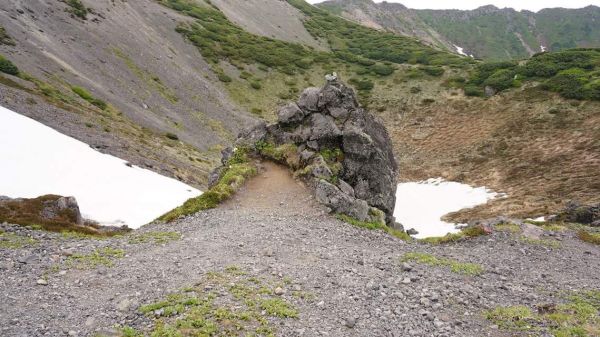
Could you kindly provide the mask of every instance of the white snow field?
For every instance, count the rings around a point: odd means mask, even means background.
[[[0,196],[31,198],[47,194],[52,194],[75,197],[85,218],[91,219],[105,225],[126,225],[132,228],[138,228],[170,210],[180,205],[189,198],[199,196],[202,192],[176,180],[139,167],[128,167],[124,160],[96,151],[86,144],[63,134],[34,120],[0,106]]]
[[[432,178],[425,181],[400,183],[397,189],[394,215],[397,221],[404,225],[405,230],[413,228],[420,233],[414,237],[421,238],[442,236],[448,233],[458,232],[457,224],[442,222],[441,217],[449,213],[483,204],[499,195],[483,187],[475,188],[465,184],[446,181],[440,178]]]

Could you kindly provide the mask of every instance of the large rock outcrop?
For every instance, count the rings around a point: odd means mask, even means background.
[[[295,170],[297,175],[304,176],[315,190],[317,200],[331,208],[333,212],[345,214],[362,221],[370,221],[385,222],[389,225],[397,226],[393,216],[398,168],[393,155],[391,140],[382,121],[359,106],[354,91],[338,80],[335,75],[327,75],[327,85],[321,88],[306,88],[296,103],[289,103],[278,110],[278,122],[270,125],[261,124],[240,134],[235,146],[250,147],[262,155],[286,162]],[[227,149],[224,153],[224,159],[232,154]]]

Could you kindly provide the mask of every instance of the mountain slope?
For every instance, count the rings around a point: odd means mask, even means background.
[[[493,6],[485,6],[471,11],[455,10],[418,10],[408,9],[400,4],[383,2],[378,4],[370,0],[330,0],[317,5],[321,8],[368,26],[392,31],[407,36],[414,36],[422,41],[451,51],[460,52],[480,58],[495,60],[525,58],[541,51],[555,51],[567,48],[600,46],[600,8],[595,6],[578,9],[565,9],[557,8],[541,10],[537,13],[526,11],[519,12],[509,8],[500,9]]]
[[[77,120],[76,125],[66,126],[63,118],[49,119],[39,106],[4,103],[19,112],[24,113],[113,154],[119,155],[130,150],[120,150],[119,142],[126,140],[132,145],[140,142],[129,135],[119,134],[119,141],[108,141],[98,145],[86,135],[93,134],[93,138],[105,138],[106,129],[118,129],[126,125],[144,128],[145,132],[159,139],[166,133],[186,144],[164,139],[174,151],[166,150],[160,145],[146,147],[159,163],[164,153],[174,152],[171,164],[164,164],[171,176],[179,175],[174,172],[175,167],[189,166],[196,173],[187,175],[196,186],[201,185],[213,161],[217,160],[219,149],[229,142],[238,130],[247,125],[252,119],[249,114],[231,104],[213,73],[196,49],[185,41],[175,30],[178,22],[190,20],[150,0],[125,2],[119,1],[110,2],[82,1],[87,13],[81,17],[73,14],[73,8],[63,2],[31,1],[14,0],[0,3],[0,23],[13,41],[13,45],[0,45],[0,52],[15,63],[24,72],[56,89],[63,96],[75,101],[80,100],[71,89],[74,86],[81,87],[97,98],[110,104],[115,112],[101,117],[97,112],[90,112],[90,121],[84,120],[77,114],[71,114],[66,120]],[[183,147],[199,154],[184,154]],[[84,110],[95,109],[84,104]],[[205,171],[195,178],[197,170]],[[188,157],[199,158],[192,161]]]

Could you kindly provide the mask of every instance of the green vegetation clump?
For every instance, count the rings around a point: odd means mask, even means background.
[[[504,307],[498,307],[485,312],[485,317],[503,329],[510,330],[516,330],[528,333],[535,333],[537,336],[540,332],[547,331],[557,337],[590,337],[597,336],[600,331],[600,291],[597,290],[576,292],[566,297],[565,303],[555,305],[533,312],[530,308],[521,305]]]
[[[0,44],[8,45],[11,46],[15,46],[16,44],[13,39],[9,36],[4,27],[0,26]]]
[[[1,55],[0,56],[0,72],[15,76],[19,74],[19,70],[17,66],[15,66],[12,62]]]
[[[275,146],[273,143],[262,141],[260,141],[255,144],[256,151],[261,155],[265,157],[273,160],[279,163],[284,164],[295,170],[300,167],[300,159],[298,153],[296,144],[283,144],[279,146]]]
[[[128,242],[131,244],[141,244],[145,243],[164,244],[168,243],[172,241],[176,241],[181,239],[181,235],[180,233],[168,231],[164,232],[159,231],[157,232],[148,232],[140,234],[133,235],[129,238]]]
[[[582,241],[597,245],[600,245],[600,233],[595,233],[585,230],[582,230],[578,231],[577,236]]]
[[[83,99],[102,110],[106,110],[108,106],[108,104],[104,101],[100,99],[94,97],[90,92],[83,88],[78,86],[71,86],[71,90]]]
[[[366,222],[358,220],[347,215],[341,214],[337,214],[336,217],[340,220],[355,226],[358,227],[367,229],[372,230],[381,230],[391,235],[404,241],[410,241],[413,239],[406,232],[394,229],[388,226],[383,223],[377,222]]]
[[[465,263],[457,261],[452,259],[444,258],[439,258],[435,256],[430,254],[414,252],[410,252],[405,254],[400,261],[413,261],[421,264],[425,264],[433,266],[442,266],[449,267],[452,272],[461,274],[465,275],[474,276],[482,274],[484,271],[483,267],[477,264],[471,263]]]
[[[556,52],[537,54],[522,64],[513,61],[483,63],[478,65],[469,80],[465,85],[465,94],[479,97],[482,93],[481,87],[489,86],[497,91],[502,91],[514,87],[520,87],[523,80],[531,80],[540,81],[543,89],[558,93],[565,98],[584,100],[600,100],[600,49],[573,49]]]
[[[251,161],[248,148],[238,148],[221,173],[218,182],[206,192],[199,196],[188,200],[182,205],[172,210],[157,219],[166,222],[171,222],[180,217],[196,213],[200,211],[217,207],[222,202],[230,198],[243,184],[248,179],[257,174],[257,168]]]
[[[0,230],[0,248],[5,249],[17,249],[29,246],[35,245],[38,241],[32,238],[19,235],[12,233],[8,233]]]
[[[79,19],[86,20],[87,18],[88,10],[83,3],[79,0],[66,0],[66,4],[70,7],[67,11],[68,11],[75,16],[81,18]]]
[[[527,244],[534,245],[543,246],[551,248],[560,248],[562,244],[558,241],[553,239],[537,239],[531,238],[524,236],[522,236],[518,239],[522,242]]]
[[[74,254],[68,257],[67,264],[78,269],[93,269],[102,266],[110,267],[114,265],[114,260],[122,258],[126,255],[123,249],[117,249],[109,247],[104,248],[100,248],[95,250],[89,254]]]
[[[153,325],[148,332],[150,336],[269,336],[275,336],[277,323],[283,324],[282,320],[298,318],[300,312],[283,296],[275,296],[272,288],[286,286],[280,282],[275,282],[255,277],[249,277],[247,273],[236,267],[231,267],[222,272],[208,272],[206,277],[193,287],[188,287],[177,293],[171,294],[159,301],[141,306],[137,311],[155,319]]]
[[[457,233],[449,233],[442,237],[431,237],[422,239],[419,241],[431,244],[441,244],[452,243],[466,239],[480,236],[490,234],[481,226],[470,226],[472,227],[467,227],[463,229]]]

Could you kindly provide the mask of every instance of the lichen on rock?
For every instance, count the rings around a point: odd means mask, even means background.
[[[328,207],[334,212],[350,216],[361,221],[385,222],[387,225],[397,227],[393,216],[398,168],[393,154],[391,140],[385,127],[380,119],[359,106],[354,91],[334,76],[329,76],[326,85],[321,88],[310,87],[304,90],[298,101],[287,104],[279,109],[277,123],[268,125],[263,123],[241,133],[236,142],[236,146],[252,147],[257,154],[290,165],[296,171],[296,175],[306,178],[314,190],[317,200]],[[296,150],[290,152],[290,147]]]

